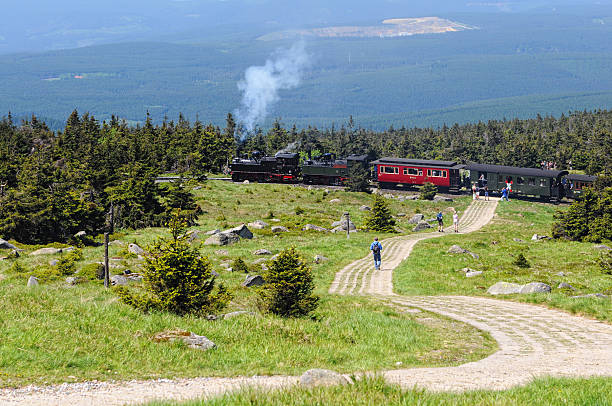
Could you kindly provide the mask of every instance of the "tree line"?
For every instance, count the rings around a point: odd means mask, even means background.
[[[246,135],[228,113],[224,128],[196,120],[193,124],[180,115],[177,122],[167,120],[155,125],[148,115],[143,125],[131,126],[115,117],[102,123],[87,113],[80,115],[76,110],[69,116],[62,131],[54,132],[34,116],[17,124],[10,114],[0,122],[0,236],[26,243],[42,243],[67,240],[76,232],[83,230],[96,236],[107,224],[111,208],[116,226],[134,228],[161,225],[173,209],[181,208],[192,222],[197,214],[197,207],[190,193],[178,184],[162,187],[154,182],[160,173],[173,172],[200,178],[209,172],[222,172],[234,155],[247,155],[255,149],[270,155],[297,141],[295,148],[305,156],[329,151],[342,158],[352,154],[368,154],[373,157],[390,156],[409,158],[437,159],[531,167],[539,167],[541,161],[553,162],[560,168],[570,168],[609,179],[612,174],[612,111],[599,110],[590,112],[574,112],[558,117],[540,117],[524,120],[498,120],[437,128],[392,128],[381,132],[358,127],[350,117],[344,126],[321,129],[312,126],[302,129],[286,128],[279,119],[266,131],[260,128]]]

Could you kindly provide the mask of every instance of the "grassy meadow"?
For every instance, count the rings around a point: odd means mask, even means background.
[[[69,287],[49,262],[61,255],[30,256],[26,254],[41,246],[21,246],[26,250],[20,258],[0,262],[0,387],[91,380],[165,378],[199,376],[228,376],[262,374],[298,374],[310,368],[321,367],[346,372],[395,368],[398,361],[403,366],[454,365],[482,358],[495,350],[495,344],[488,335],[468,326],[427,313],[415,314],[400,313],[371,299],[333,296],[325,294],[336,271],[349,262],[368,254],[368,247],[373,235],[368,233],[337,234],[300,231],[303,225],[309,223],[328,227],[347,210],[358,227],[364,224],[366,213],[358,210],[362,204],[372,205],[372,195],[320,189],[311,190],[287,185],[247,185],[209,180],[194,192],[205,213],[193,229],[205,231],[217,228],[223,229],[259,219],[288,227],[291,232],[275,235],[269,229],[253,230],[255,237],[226,247],[200,245],[205,236],[194,242],[203,254],[209,257],[222,282],[234,292],[235,299],[226,311],[247,310],[257,313],[256,297],[252,289],[242,287],[246,274],[228,271],[219,264],[241,257],[251,268],[251,273],[261,269],[254,261],[261,257],[253,255],[254,250],[265,247],[274,253],[294,245],[311,264],[321,304],[312,318],[291,320],[259,315],[212,321],[163,313],[142,314],[123,304],[97,280]],[[137,272],[143,261],[127,251],[127,244],[134,242],[146,249],[158,237],[167,235],[165,230],[157,228],[114,233],[110,248],[111,272],[118,274],[126,270]],[[219,346],[206,353],[188,349],[179,344],[153,343],[150,338],[158,332],[176,327],[209,337]],[[447,210],[452,205],[462,210],[470,202],[465,197],[453,202],[429,202],[388,200],[393,212],[408,214],[398,219],[400,228],[409,229],[404,223],[418,210],[430,218],[439,210]],[[103,259],[103,247],[91,247],[82,249],[83,259],[77,262],[77,274]],[[29,275],[40,276],[41,286],[32,289],[25,286]],[[312,258],[319,253],[330,260],[314,265]],[[340,199],[340,203],[329,203],[333,199]]]
[[[575,405],[588,405],[607,406],[612,405],[612,380],[605,378],[581,379],[539,379],[528,385],[505,391],[471,391],[463,393],[436,393],[417,389],[403,390],[398,386],[386,384],[382,378],[370,378],[356,381],[354,385],[349,385],[330,387],[317,387],[312,389],[295,387],[289,390],[276,391],[264,393],[252,389],[228,394],[222,397],[208,400],[197,400],[182,402],[172,402],[160,401],[147,403],[147,406],[220,406],[224,405],[247,406],[263,405],[270,406],[295,405],[321,406],[325,405],[354,406],[386,405],[390,406],[411,405],[434,406],[441,405],[466,406],[491,406],[514,405],[522,406]]]
[[[587,243],[550,240],[531,241],[532,234],[551,235],[552,215],[559,206],[513,199],[509,202],[500,202],[492,222],[478,231],[464,235],[452,235],[442,238],[422,241],[407,259],[394,271],[394,289],[400,295],[429,295],[446,294],[491,296],[485,292],[489,287],[499,281],[519,283],[544,282],[553,287],[550,294],[504,295],[505,299],[537,303],[610,322],[612,318],[612,304],[610,300],[593,297],[585,298],[571,298],[571,296],[595,293],[612,294],[612,277],[603,273],[596,262],[601,252],[593,243]],[[468,254],[451,254],[446,251],[454,243],[479,255],[476,260]],[[530,264],[530,268],[521,268],[513,263],[521,252]],[[484,272],[479,276],[466,278],[460,270],[465,267]],[[575,290],[557,288],[561,281],[570,284]]]

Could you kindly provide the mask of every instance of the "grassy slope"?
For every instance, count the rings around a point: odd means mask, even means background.
[[[291,228],[291,233],[275,236],[267,230],[255,230],[256,238],[227,247],[228,255],[219,256],[213,253],[221,247],[201,247],[202,253],[211,257],[221,281],[235,290],[236,299],[229,310],[256,310],[253,291],[239,286],[246,275],[227,272],[218,263],[241,256],[250,264],[256,258],[251,252],[258,248],[267,248],[275,252],[294,244],[308,259],[319,253],[331,259],[320,265],[312,264],[322,302],[316,313],[317,320],[282,320],[271,316],[253,317],[248,316],[213,322],[164,314],[143,315],[119,302],[96,281],[68,288],[62,280],[46,281],[38,289],[27,289],[25,283],[28,273],[15,274],[9,270],[13,261],[0,261],[0,275],[6,275],[0,287],[0,386],[93,379],[129,379],[159,377],[220,376],[283,373],[300,373],[309,368],[324,367],[346,372],[394,367],[399,360],[404,365],[452,365],[480,358],[493,351],[495,345],[488,336],[470,327],[441,318],[435,323],[420,321],[419,317],[428,318],[433,316],[401,314],[367,299],[343,298],[325,295],[336,269],[366,253],[372,234],[356,233],[347,241],[346,236],[299,231],[301,224],[312,223],[327,226],[347,209],[358,226],[363,225],[364,213],[356,210],[361,204],[371,204],[371,196],[337,191],[323,197],[323,190],[308,191],[290,186],[274,185],[246,185],[209,181],[197,194],[205,213],[200,220],[199,229],[224,228],[265,217],[271,210],[280,223]],[[203,353],[171,344],[154,344],[149,338],[156,332],[173,328],[182,328],[206,335],[218,344],[218,350]],[[120,235],[120,245],[111,245],[111,257],[123,258],[113,262],[116,271],[127,268],[137,272],[140,261],[125,255],[125,243],[136,242],[144,247],[164,233],[161,229],[146,229]],[[462,210],[467,203],[466,198],[454,203],[412,202],[391,202],[393,211],[411,214],[418,208],[431,217],[438,209],[454,204]],[[55,256],[25,256],[17,261],[30,272],[40,274],[49,269],[48,261]],[[77,264],[79,268],[102,259],[102,248],[83,249],[84,259]],[[306,211],[301,217],[294,214],[297,204]],[[339,205],[327,203],[334,198],[342,199]],[[38,247],[25,247],[28,251]]]
[[[507,295],[507,299],[539,303],[612,322],[611,301],[595,298],[572,299],[568,296],[601,292],[612,289],[612,278],[602,273],[595,262],[600,251],[593,246],[596,244],[548,240],[532,242],[531,237],[534,233],[550,235],[552,216],[557,207],[547,204],[513,200],[508,203],[500,202],[495,219],[480,231],[466,235],[449,236],[420,243],[407,260],[394,272],[394,286],[397,293],[408,295],[462,294],[467,295],[486,295],[486,289],[498,281],[504,281],[520,283],[543,282],[553,286],[551,294]],[[479,260],[467,255],[448,254],[447,250],[454,243],[479,255]],[[518,253],[522,253],[531,264],[531,268],[523,269],[512,264]],[[465,267],[484,271],[483,275],[467,279],[459,270]],[[560,282],[566,282],[575,287],[576,291],[556,289]],[[514,241],[520,238],[523,242]]]
[[[289,390],[261,393],[251,390],[244,391],[207,401],[169,402],[150,402],[147,406],[162,406],[179,405],[183,406],[260,405],[276,406],[285,405],[349,405],[353,406],[364,405],[415,405],[432,406],[442,405],[468,406],[517,405],[526,406],[543,405],[541,406],[568,404],[575,405],[592,405],[605,406],[612,405],[612,380],[604,378],[588,379],[540,379],[526,386],[500,392],[492,391],[475,391],[458,394],[454,393],[433,393],[415,389],[405,391],[396,386],[386,384],[382,379],[373,378],[360,381],[354,385],[312,389],[296,388]]]

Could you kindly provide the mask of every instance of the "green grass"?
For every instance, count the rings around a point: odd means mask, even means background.
[[[382,378],[370,378],[356,381],[354,385],[327,387],[320,387],[309,389],[296,387],[289,390],[276,391],[264,393],[251,389],[209,400],[198,400],[182,402],[172,402],[160,401],[147,403],[147,406],[178,406],[265,405],[269,406],[294,405],[346,405],[354,406],[387,405],[391,406],[410,405],[436,406],[441,405],[470,406],[517,405],[526,406],[543,405],[591,405],[603,406],[612,405],[612,379],[606,378],[580,379],[539,379],[526,386],[504,391],[472,391],[464,393],[435,393],[417,389],[403,390],[398,386],[386,384]]]
[[[532,234],[551,235],[552,214],[559,206],[515,200],[508,203],[500,202],[494,220],[479,231],[464,235],[452,235],[419,243],[410,256],[394,273],[394,288],[397,293],[405,295],[434,295],[438,294],[487,295],[486,289],[498,281],[514,282],[522,284],[530,282],[545,282],[554,288],[550,294],[506,295],[506,299],[537,303],[612,322],[612,306],[609,299],[587,298],[574,299],[569,296],[593,293],[611,292],[612,286],[612,277],[602,273],[595,261],[601,251],[595,248],[595,244],[552,240],[531,241]],[[480,255],[478,260],[466,254],[450,254],[446,251],[453,243]],[[465,267],[483,271],[483,275],[467,279],[459,270]],[[512,263],[521,252],[531,264],[531,268],[520,268]],[[575,287],[575,291],[556,289],[560,282],[566,282]],[[520,238],[523,242],[514,241]]]
[[[258,219],[289,227],[290,233],[274,235],[268,230],[253,230],[256,237],[227,247],[200,246],[201,254],[209,256],[223,283],[234,291],[236,297],[228,310],[257,310],[254,291],[241,286],[246,274],[228,272],[219,264],[241,257],[253,268],[254,250],[265,247],[276,253],[289,246],[296,246],[312,264],[318,293],[323,298],[314,319],[283,320],[272,316],[245,316],[234,319],[212,321],[161,313],[144,315],[118,301],[113,293],[104,289],[100,282],[93,281],[71,287],[54,274],[49,262],[60,255],[33,256],[25,255],[16,260],[0,261],[0,360],[0,387],[87,380],[132,379],[265,374],[298,374],[310,368],[323,367],[345,372],[395,368],[398,361],[404,366],[454,365],[482,358],[494,350],[495,344],[488,335],[466,325],[425,313],[418,315],[403,314],[372,300],[331,296],[326,293],[335,272],[345,264],[367,254],[372,233],[353,233],[348,241],[345,234],[325,234],[301,231],[302,224],[311,223],[327,227],[347,210],[358,227],[364,225],[365,213],[358,210],[359,205],[371,203],[371,195],[334,191],[325,196],[322,190],[312,190],[284,185],[247,185],[211,181],[195,192],[205,212],[196,229],[226,228]],[[109,249],[116,274],[126,268],[137,273],[142,263],[135,255],[127,255],[127,244],[134,241],[145,248],[167,231],[156,228],[116,233],[111,240],[118,240]],[[179,328],[207,336],[219,345],[217,349],[204,353],[175,344],[156,344],[149,339],[158,331]],[[392,211],[408,213],[400,222],[400,228],[417,209],[431,218],[436,211],[451,206],[466,207],[468,200],[463,198],[453,203],[413,202],[390,201]],[[83,260],[77,262],[78,270],[103,258],[103,247],[83,248]],[[28,290],[25,286],[29,274],[43,276],[40,287]],[[317,265],[311,262],[316,253],[328,257],[329,261]],[[20,274],[10,269],[16,261],[25,269]],[[306,211],[297,217],[294,208],[299,205]],[[271,210],[279,223],[265,218]],[[219,248],[228,250],[228,255],[216,255]],[[327,202],[335,197],[342,201],[336,205]],[[24,246],[26,253],[40,247]]]

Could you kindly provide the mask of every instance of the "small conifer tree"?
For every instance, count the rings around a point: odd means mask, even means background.
[[[433,183],[429,182],[425,182],[422,187],[421,185],[419,199],[422,200],[433,200],[433,199],[437,193],[437,188]]]
[[[215,278],[212,273],[212,266],[207,257],[201,257],[197,249],[192,248],[186,240],[185,232],[186,222],[179,212],[173,215],[168,224],[172,238],[158,240],[147,257],[143,270],[145,293],[136,293],[124,287],[120,287],[116,289],[122,301],[144,311],[155,310],[167,311],[181,315],[190,314],[196,315],[215,312],[224,308],[231,299],[231,294],[220,284],[217,290],[214,294]]]
[[[349,178],[347,182],[348,190],[354,192],[363,192],[370,193],[370,185],[369,183],[370,175],[369,171],[366,166],[356,162],[357,163],[353,163],[349,170]]]
[[[276,260],[271,262],[269,268],[264,275],[265,284],[258,290],[261,300],[261,306],[264,311],[284,317],[298,317],[307,315],[317,307],[319,298],[312,294],[314,287],[312,271],[305,261],[293,247],[280,252]]]
[[[519,253],[518,255],[512,263],[520,268],[530,268],[531,266],[527,259],[526,258],[523,253]]]
[[[385,200],[381,195],[375,195],[374,204],[369,217],[366,222],[366,225],[370,230],[384,232],[394,232],[395,221],[393,218]]]

